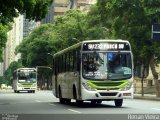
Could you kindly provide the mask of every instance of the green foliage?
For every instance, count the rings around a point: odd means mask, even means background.
[[[55,22],[56,32],[58,35],[59,39],[64,42],[62,45],[63,48],[61,49],[65,49],[64,48],[74,44],[78,42],[74,39],[72,38],[76,38],[81,41],[85,38],[85,35],[86,31],[83,26],[85,26],[85,14],[82,14],[80,11],[76,10],[71,10],[67,12],[65,16],[60,16],[56,18]]]
[[[40,66],[44,65],[48,65],[48,58],[49,60],[47,53],[54,53],[59,51],[76,43],[87,39],[101,39],[106,37],[106,33],[107,33],[106,29],[100,24],[99,25],[91,26],[90,25],[91,18],[93,18],[95,14],[88,15],[78,10],[70,10],[63,16],[56,17],[55,24],[50,24],[42,25],[38,28],[33,31],[29,36],[29,37],[24,40],[23,41],[17,49],[16,51],[21,53],[22,57],[22,61],[23,65],[30,67]],[[97,13],[97,7],[94,12]]]
[[[149,59],[152,54],[156,54],[156,55],[159,60],[159,55],[157,51],[160,49],[158,45],[153,43],[150,38],[151,34],[151,26],[154,22],[158,22],[160,17],[159,16],[160,13],[159,8],[159,4],[149,0],[144,0],[140,1],[136,0],[99,0],[97,4],[92,6],[91,10],[88,14],[79,12],[78,10],[71,10],[67,12],[64,16],[60,16],[56,18],[54,25],[45,25],[38,28],[20,45],[18,52],[22,52],[22,60],[24,64],[29,66],[36,65],[48,64],[44,58],[48,58],[46,54],[49,52],[52,53],[61,50],[78,42],[75,38],[81,41],[88,39],[97,39],[110,38],[125,39],[131,41],[132,47],[134,54],[135,64],[148,63]]]
[[[33,67],[38,66],[47,65],[47,59],[46,61],[47,56],[47,52],[48,54],[51,50],[53,45],[52,38],[52,37],[56,35],[52,34],[53,28],[54,26],[50,24],[45,24],[47,25],[42,25],[38,28],[33,31],[32,33],[27,39],[23,40],[21,44],[16,49],[16,51],[22,53],[21,56],[22,62],[24,66]]]
[[[7,33],[8,27],[3,25],[0,23],[0,62],[2,62],[2,55],[3,49],[5,46],[5,44],[7,40]]]
[[[12,83],[13,75],[13,71],[17,69],[18,68],[23,67],[21,63],[22,62],[17,62],[15,61],[11,63],[6,71],[5,71],[3,79],[3,82],[9,85],[13,84]]]
[[[97,4],[99,9],[104,12],[99,13],[101,14],[101,20],[107,19],[105,20],[109,22],[102,22],[104,26],[105,26],[112,30],[111,34],[112,37],[122,39],[126,39],[130,41],[132,45],[132,48],[134,53],[135,61],[135,65],[138,64],[147,64],[149,61],[150,57],[155,53],[157,57],[158,56],[157,51],[159,49],[159,45],[155,47],[155,45],[151,40],[151,25],[154,23],[158,23],[159,21],[160,15],[160,11],[159,6],[160,8],[159,0],[153,1],[155,0],[141,0],[143,1],[135,0],[107,0],[103,1],[99,0]],[[105,23],[110,23],[111,18],[112,19],[111,26],[110,26]]]
[[[57,52],[78,42],[88,39],[97,39],[104,38],[105,34],[106,34],[106,30],[99,25],[95,26],[91,26],[91,29],[88,21],[90,17],[85,13],[83,13],[78,10],[70,10],[63,16],[56,17],[55,24],[48,24],[42,25],[34,30],[26,39],[22,41],[22,42],[16,49],[16,53],[21,53],[21,57],[22,63],[25,66],[30,67],[43,66],[47,66],[52,64],[52,56],[51,56],[46,53],[52,53],[52,54]],[[42,79],[44,78],[49,79],[49,77],[51,73],[51,71],[45,70],[40,70],[39,78]]]
[[[27,19],[39,21],[40,20],[45,17],[45,16],[52,1],[53,0],[0,0],[0,63],[2,60],[2,53],[3,49],[5,46],[7,39],[7,33],[11,28],[11,22],[13,22],[13,19],[19,15],[20,14],[25,14]]]
[[[124,39],[129,40],[132,46],[133,51],[134,55],[135,65],[148,64],[152,56],[156,54],[157,60],[160,60],[160,53],[159,55],[160,47],[160,43],[153,43],[151,40],[151,24],[160,22],[160,0],[98,0],[97,4],[92,6],[90,13],[82,13],[77,10],[70,10],[63,16],[56,17],[55,24],[51,25],[52,24],[43,25],[32,32],[29,37],[24,40],[21,45],[17,48],[17,52],[20,52],[22,55],[22,61],[23,65],[28,66],[47,65],[49,64],[48,59],[47,53],[54,53],[72,45],[80,41],[88,39],[101,39],[105,38],[114,39],[112,38],[119,39]]]
[[[6,84],[6,82],[3,78],[3,76],[0,76],[0,86],[2,84]]]
[[[96,5],[92,5],[94,6],[91,6],[91,10],[86,16],[85,26],[86,34],[86,38],[84,39],[102,39],[109,38],[110,34],[110,32],[107,26],[107,25],[109,25],[108,21],[109,22],[110,21],[104,20],[106,22],[102,22],[101,16],[100,12],[101,12],[97,6]],[[106,26],[102,25],[105,24]]]
[[[51,4],[52,0],[1,0],[0,3],[0,11],[1,15],[0,19],[0,23],[4,24],[8,24],[9,22],[13,21],[13,18],[16,17],[20,14],[26,14],[26,17],[30,19],[33,19],[37,21],[37,20],[41,20],[45,15],[48,10],[49,5]]]

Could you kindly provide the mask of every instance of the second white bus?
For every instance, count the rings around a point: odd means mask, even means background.
[[[18,69],[14,71],[13,76],[13,88],[15,93],[19,93],[21,91],[28,91],[30,93],[35,93],[35,92],[37,88],[37,72],[36,68],[18,68]]]

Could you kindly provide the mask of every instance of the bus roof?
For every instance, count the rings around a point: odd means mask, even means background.
[[[66,52],[67,51],[68,51],[81,47],[82,44],[90,42],[88,43],[90,43],[94,42],[92,43],[97,42],[125,42],[129,44],[129,41],[125,40],[117,39],[101,39],[99,40],[86,40],[73,45],[58,52],[53,55],[53,58],[62,54]]]
[[[80,47],[82,43],[83,42],[80,42],[76,44],[69,47],[58,52],[53,55],[53,57],[55,57],[66,52],[67,51],[69,51]]]
[[[23,70],[36,70],[36,68],[19,68],[14,71]]]
[[[91,42],[89,43],[94,42],[125,42],[129,43],[129,41],[120,39],[101,39],[99,40],[90,40],[82,41],[82,43]]]

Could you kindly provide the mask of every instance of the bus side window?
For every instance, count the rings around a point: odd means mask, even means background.
[[[67,67],[66,66],[67,62],[66,61],[67,57],[65,53],[64,56],[64,72],[66,72]]]
[[[58,59],[58,73],[62,72],[61,71],[61,56],[59,56]]]
[[[73,54],[73,58],[74,62],[73,60],[74,66],[73,64],[74,68],[74,71],[78,70],[77,69],[77,57],[76,59],[77,55],[76,57],[76,51],[74,51]]]
[[[57,57],[57,63],[56,61],[57,67],[57,75],[59,72],[59,57]]]
[[[55,60],[53,58],[53,62],[52,66],[53,70],[53,74],[55,75],[55,68],[54,64]]]
[[[57,59],[58,58],[54,59],[54,65],[55,69],[54,72],[55,70],[55,75],[59,74],[58,73],[58,68],[57,63]]]
[[[77,71],[80,71],[81,60],[80,53],[77,49]]]
[[[70,58],[69,56],[70,60],[70,71],[73,71],[73,55],[71,51],[70,53]]]
[[[67,70],[69,73],[70,69],[70,53],[67,53]]]
[[[69,70],[69,53],[66,53],[66,72],[70,71]]]
[[[61,59],[61,72],[64,72],[64,56],[62,54]]]

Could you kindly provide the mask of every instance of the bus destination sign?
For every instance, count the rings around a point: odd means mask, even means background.
[[[111,50],[109,51],[114,50],[125,50],[123,51],[127,50],[130,50],[129,44],[128,43],[116,42],[109,42],[103,43],[105,42],[102,43],[98,42],[94,43],[92,42],[90,43],[84,43],[83,45],[83,49],[84,51],[99,50],[103,50],[101,51],[106,50]]]

